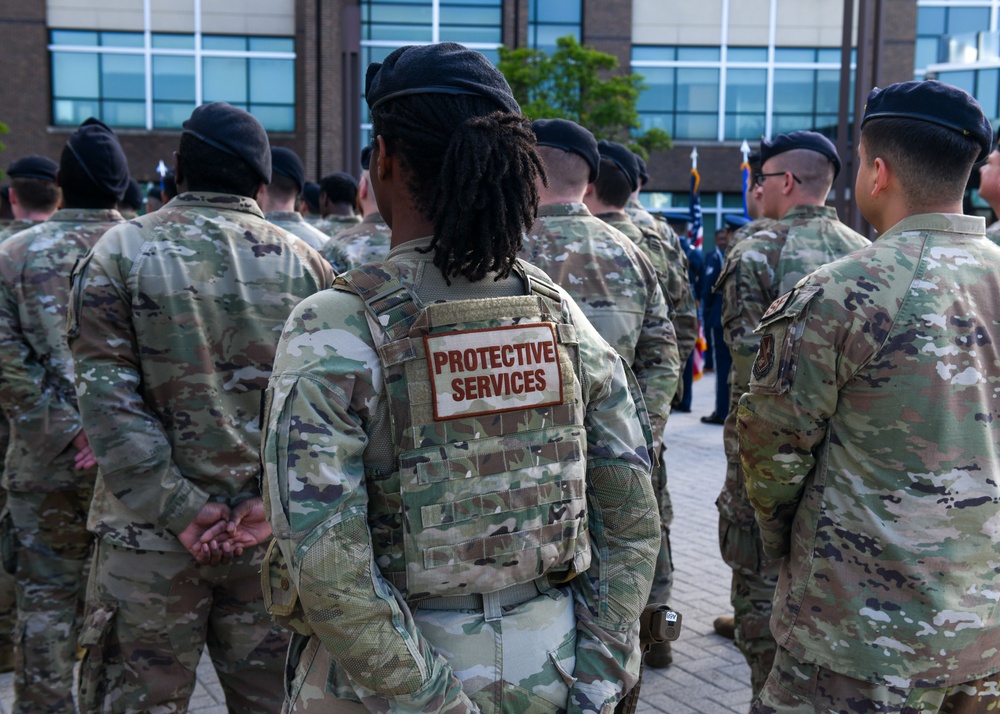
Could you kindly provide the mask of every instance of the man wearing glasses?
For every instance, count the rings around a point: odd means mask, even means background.
[[[730,376],[730,410],[724,426],[724,440],[727,459],[727,479],[717,502],[720,512],[720,546],[723,558],[733,570],[731,598],[734,608],[736,642],[750,666],[754,697],[758,694],[767,677],[777,649],[769,624],[779,564],[763,556],[760,533],[746,494],[736,438],[736,409],[741,395],[747,391],[762,339],[753,332],[773,301],[788,292],[802,278],[823,265],[870,243],[838,220],[835,210],[824,205],[841,165],[835,146],[823,135],[802,130],[760,142],[761,167],[754,177],[754,198],[764,216],[775,221],[730,248],[715,290],[722,294],[722,319],[724,336],[733,360]]]

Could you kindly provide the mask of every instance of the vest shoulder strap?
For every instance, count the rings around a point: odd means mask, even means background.
[[[415,302],[411,293],[402,283],[397,269],[389,263],[368,263],[341,274],[336,280],[333,287],[355,293],[364,301],[367,312],[381,329],[387,341],[392,341],[406,336],[420,312],[420,308]]]

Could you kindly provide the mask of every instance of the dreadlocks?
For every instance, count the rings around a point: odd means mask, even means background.
[[[522,243],[522,236],[534,220],[539,199],[535,179],[546,175],[535,149],[535,138],[523,116],[499,111],[489,99],[471,95],[417,94],[389,100],[372,111],[373,133],[384,137],[388,152],[397,153],[411,176],[409,187],[422,214],[434,224],[434,234],[429,249],[434,252],[434,263],[447,278],[462,275],[474,282],[495,271],[498,280],[508,276]]]

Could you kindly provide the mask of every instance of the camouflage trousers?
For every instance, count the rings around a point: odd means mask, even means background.
[[[525,603],[505,609],[500,620],[487,622],[481,611],[415,609],[412,616],[422,634],[449,663],[462,684],[463,691],[484,712],[512,714],[553,714],[566,711],[570,685],[575,667],[576,620],[568,588],[550,590]],[[340,667],[331,667],[330,655],[317,638],[294,635],[289,651],[286,714],[308,714],[312,712],[339,714],[358,714],[389,711],[387,699],[355,687]]]
[[[90,487],[78,490],[43,493],[9,492],[8,503],[17,542],[17,627],[15,633],[14,710],[17,714],[75,712],[73,697],[73,669],[76,662],[77,640],[81,625],[88,566],[94,537],[86,530],[86,520],[92,492]]]
[[[80,672],[80,709],[84,714],[137,712],[186,713],[196,680],[196,669],[206,644],[225,696],[228,711],[250,714],[278,712],[282,704],[282,677],[289,633],[274,624],[264,608],[259,572],[266,548],[261,545],[225,566],[199,566],[187,552],[158,552],[122,548],[99,541],[87,594],[87,612],[80,643],[86,649]]]
[[[658,467],[653,474],[653,486],[657,497],[661,523],[661,544],[655,565],[653,582],[648,603],[656,603],[669,604],[672,590],[674,568],[672,560],[670,541],[670,528],[674,515],[668,487],[666,466],[665,462],[666,452],[665,447],[661,447]]]
[[[920,689],[907,689],[871,683],[842,675],[820,666],[800,661],[782,648],[778,649],[772,671],[762,691],[751,706],[751,714],[812,714],[816,712],[850,712],[854,714],[982,714],[1000,711],[1000,674],[995,673],[984,678],[948,687]]]
[[[735,643],[743,654],[751,670],[751,683],[754,697],[760,692],[771,670],[777,647],[770,628],[770,620],[773,609],[772,603],[781,561],[765,559],[762,550],[762,543],[758,528],[754,521],[744,528],[720,515],[719,528],[720,547],[723,559],[732,570],[731,601],[734,609],[735,631]]]
[[[17,620],[16,587],[16,580],[13,573],[8,573],[4,568],[0,566],[0,672],[6,672],[14,667],[14,636]],[[7,508],[7,491],[0,487],[0,523],[10,518]],[[16,541],[11,524],[9,536]],[[0,528],[0,540],[5,536]]]

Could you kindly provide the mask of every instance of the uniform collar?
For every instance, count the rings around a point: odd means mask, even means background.
[[[590,216],[592,215],[586,205],[581,202],[570,202],[566,203],[559,203],[539,205],[537,212],[537,217],[560,216]]]
[[[168,202],[167,207],[184,209],[193,207],[210,208],[217,210],[231,210],[251,214],[263,219],[264,217],[256,201],[250,198],[231,194],[212,192],[185,192],[175,197]]]

